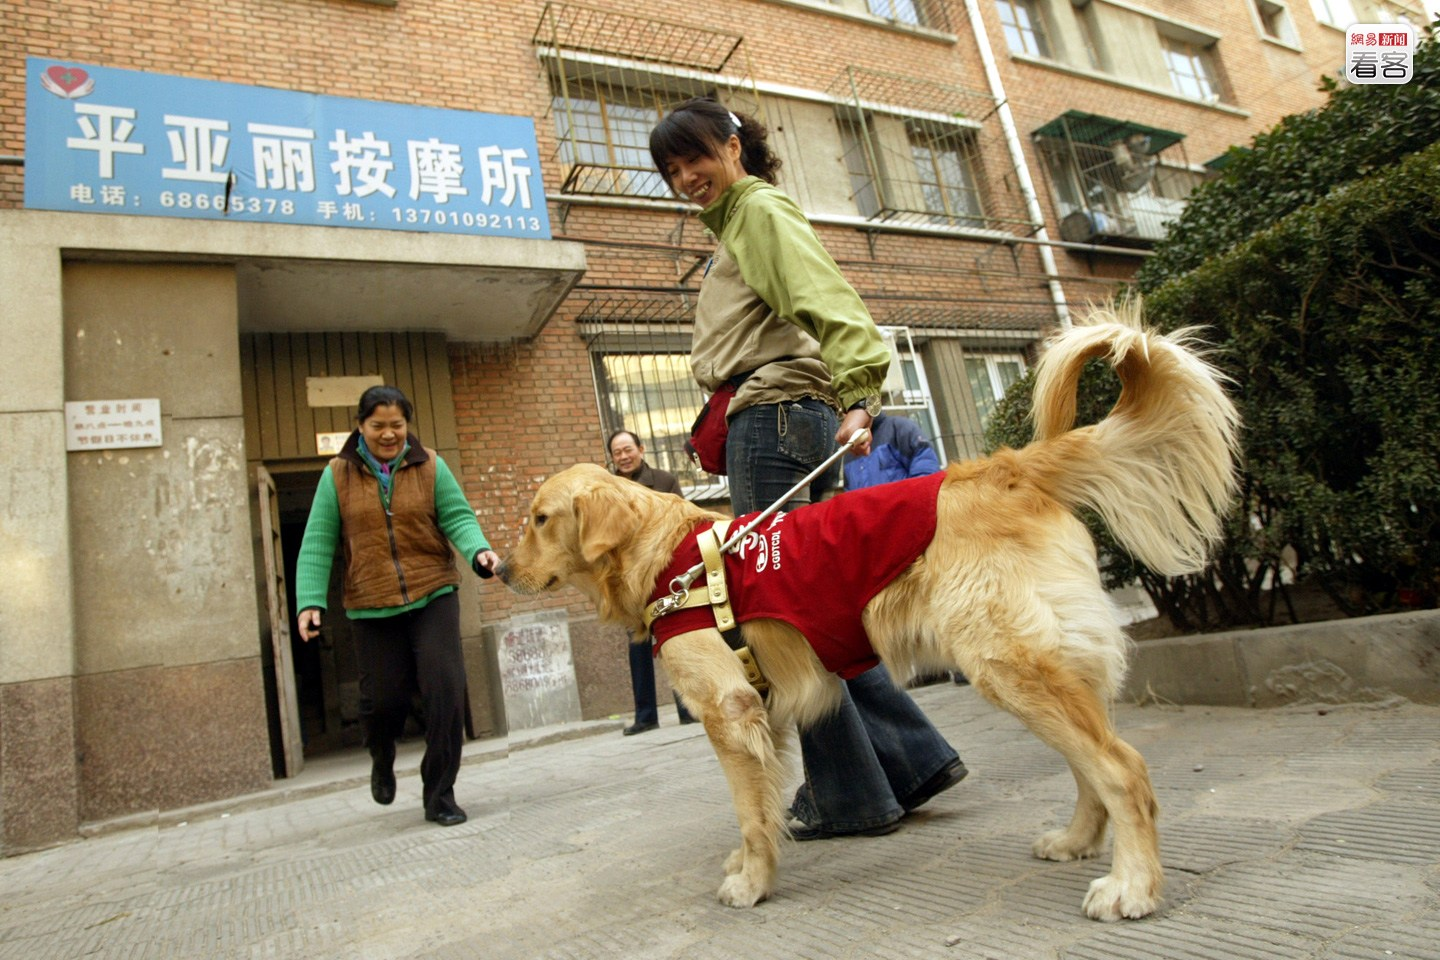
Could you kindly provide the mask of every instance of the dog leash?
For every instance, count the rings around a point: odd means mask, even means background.
[[[846,442],[802,479],[742,528],[727,539],[719,546],[717,555],[730,552],[763,522],[775,513],[793,496],[808,485],[842,456],[871,436],[868,429],[862,428],[855,431]],[[670,594],[649,605],[645,612],[647,627],[660,617],[689,605],[690,588],[695,579],[708,567],[704,559],[670,581]],[[722,571],[721,580],[715,587],[721,592],[717,600],[723,604],[726,599]],[[728,528],[728,524],[719,528],[723,531]]]

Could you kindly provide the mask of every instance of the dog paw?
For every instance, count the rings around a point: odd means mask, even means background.
[[[737,908],[749,908],[768,897],[768,891],[750,881],[741,872],[727,876],[718,891],[718,898],[722,904]]]
[[[1065,830],[1054,830],[1044,834],[1032,844],[1032,854],[1039,859],[1063,862],[1096,857],[1103,847],[1103,837],[1092,839],[1088,838],[1077,840]]]
[[[740,873],[743,868],[745,859],[743,848],[736,848],[729,854],[724,862],[723,871],[728,876]]]
[[[1083,903],[1084,911],[1090,918],[1104,922],[1113,922],[1123,919],[1140,919],[1153,913],[1158,908],[1159,898],[1141,890],[1145,885],[1126,881],[1111,875],[1096,879],[1092,882]]]

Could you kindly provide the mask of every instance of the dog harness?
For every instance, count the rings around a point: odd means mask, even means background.
[[[722,556],[718,548],[729,526],[742,528],[759,513],[748,514],[728,523],[697,527],[686,536],[659,577],[647,608],[655,653],[670,637],[707,627],[725,631],[753,619],[776,619],[788,623],[805,636],[827,669],[849,680],[879,663],[862,623],[861,612],[873,597],[918,559],[933,539],[936,526],[938,490],[946,474],[942,473],[847,492],[830,500],[787,513],[777,514]],[[703,560],[706,570],[680,602],[670,602],[671,580]]]

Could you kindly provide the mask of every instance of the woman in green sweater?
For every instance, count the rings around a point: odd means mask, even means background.
[[[465,686],[456,589],[460,581],[450,544],[468,559],[478,576],[489,578],[501,560],[486,539],[456,479],[442,459],[409,429],[414,409],[403,393],[392,386],[367,389],[358,405],[357,428],[325,470],[319,482],[297,562],[296,583],[299,634],[306,642],[319,634],[337,542],[344,549],[343,605],[353,625],[359,671],[359,710],[365,741],[372,758],[371,791],[376,803],[390,804],[395,798],[395,741],[403,733],[413,690],[418,687],[425,711],[426,749],[421,766],[425,819],[447,827],[465,822],[467,816],[455,801],[453,789],[462,756]]]

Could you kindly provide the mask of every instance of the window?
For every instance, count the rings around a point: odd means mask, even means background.
[[[1321,23],[1344,29],[1358,20],[1350,0],[1310,0],[1315,17]]]
[[[712,481],[691,462],[683,450],[692,424],[705,399],[692,378],[688,352],[597,352],[592,355],[604,436],[624,427],[638,436],[645,448],[645,458],[650,464],[675,474],[685,486],[707,485]]]
[[[852,196],[858,213],[867,219],[983,229],[989,227],[977,170],[981,169],[976,131],[973,127],[927,118],[906,117],[880,112],[847,110],[839,117],[838,126]]]
[[[915,0],[868,0],[869,11],[874,15],[886,19],[915,26],[921,26],[925,25]]]
[[[1048,58],[1052,55],[1041,17],[1034,0],[997,0],[997,7],[1009,50],[1013,53],[1019,53]]]
[[[560,142],[561,165],[572,168],[565,192],[654,197],[667,197],[670,192],[662,177],[653,169],[648,148],[649,132],[661,117],[662,107],[660,99],[641,90],[613,90],[572,83],[570,97],[554,96],[552,109]]]
[[[1077,243],[1104,243],[1123,246],[1147,246],[1167,236],[1170,224],[1183,213],[1188,197],[1204,176],[1191,170],[1180,149],[1166,163],[1160,155],[1182,142],[1181,133],[1072,110],[1035,131],[1037,145],[1054,194],[1061,239]]]
[[[1416,15],[1410,11],[1391,3],[1380,2],[1375,5],[1375,17],[1378,22],[1387,23],[1401,23],[1419,27]]]
[[[1206,102],[1214,102],[1220,100],[1220,87],[1215,67],[1212,48],[1208,46],[1203,47],[1191,42],[1168,36],[1162,36],[1162,47],[1172,83],[1178,93],[1189,98]]]
[[[974,146],[972,137],[962,132],[940,136],[912,126],[909,139],[925,210],[936,215],[937,222],[956,223],[976,227],[985,227],[979,190],[972,165]]]
[[[967,354],[964,359],[964,366],[982,431],[986,429],[1005,393],[1022,377],[1025,371],[1024,358],[1018,354]]]
[[[880,326],[879,330],[892,359],[883,388],[884,409],[887,414],[905,416],[915,421],[923,434],[931,443],[942,466],[949,460],[939,429],[933,399],[925,371],[907,326]]]
[[[1252,0],[1257,19],[1263,36],[1269,39],[1292,46],[1297,42],[1295,31],[1287,8],[1274,0]]]

